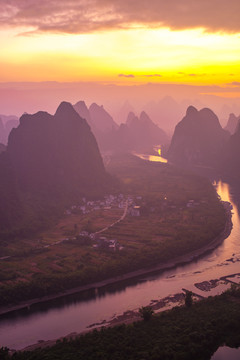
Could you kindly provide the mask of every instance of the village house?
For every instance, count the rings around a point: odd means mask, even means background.
[[[129,209],[129,214],[132,216],[140,216],[140,206],[134,206],[130,208]]]

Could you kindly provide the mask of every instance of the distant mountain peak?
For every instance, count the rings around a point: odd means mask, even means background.
[[[93,131],[94,125],[92,121],[90,113],[85,102],[81,100],[82,101],[79,101],[74,105],[73,106],[75,110],[80,116],[82,118],[86,120],[89,125],[90,125]]]
[[[198,111],[195,107],[191,105],[191,106],[188,107],[186,112],[186,116],[195,116],[198,112]]]
[[[199,109],[199,113],[203,115],[204,116],[211,116],[213,118],[217,118],[216,114],[209,108],[205,108],[207,107],[203,108],[200,110]]]
[[[229,118],[227,124],[225,128],[225,130],[229,131],[232,136],[238,129],[240,121],[240,116],[237,117],[234,113],[230,113]]]
[[[71,103],[64,101],[62,102],[61,102],[56,111],[55,116],[58,116],[60,113],[61,115],[72,114],[70,115],[75,114],[73,115],[77,114]]]
[[[146,122],[152,122],[152,121],[148,115],[145,111],[142,111],[139,118],[141,120],[139,121]]]
[[[104,105],[99,105],[95,103],[92,103],[89,108],[90,111],[101,109],[103,109],[105,111],[104,107],[102,106]]]
[[[89,108],[89,112],[93,123],[95,128],[99,130],[104,133],[111,131],[113,128],[117,130],[118,126],[115,122],[110,114],[104,109],[103,105],[100,106],[95,103],[92,103]]]
[[[85,101],[81,100],[77,102],[74,106],[83,106],[87,108]]]
[[[126,124],[129,125],[134,121],[137,119],[138,120],[137,116],[131,111],[130,111],[127,117]]]

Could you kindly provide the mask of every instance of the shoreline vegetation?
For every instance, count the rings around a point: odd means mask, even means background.
[[[127,353],[130,359],[147,359],[151,360],[162,359],[171,360],[175,359],[184,360],[196,359],[201,360],[208,360],[220,346],[238,347],[240,343],[239,331],[240,327],[240,287],[233,287],[221,295],[210,297],[198,302],[194,302],[191,306],[179,306],[152,316],[148,321],[134,319],[131,324],[119,323],[115,326],[105,326],[90,332],[78,334],[74,333],[59,339],[54,343],[50,341],[40,341],[35,345],[16,352],[9,351],[9,356],[13,356],[15,360],[46,359],[56,359],[63,360],[71,358],[73,360],[83,358],[87,360],[98,359],[125,359]]]
[[[26,308],[30,308],[31,305],[49,301],[88,290],[97,289],[109,285],[120,282],[143,275],[170,269],[183,264],[189,263],[194,260],[213,250],[218,246],[230,235],[232,228],[232,211],[231,213],[232,205],[228,202],[222,202],[224,205],[226,215],[226,219],[225,226],[222,232],[217,236],[210,242],[204,246],[200,248],[166,262],[147,268],[144,268],[130,272],[100,281],[95,282],[85,285],[72,288],[55,294],[44,296],[26,301],[21,302],[16,305],[0,307],[0,315],[6,314],[14,311]]]

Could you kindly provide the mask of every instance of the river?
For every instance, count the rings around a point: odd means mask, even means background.
[[[214,279],[240,272],[240,223],[239,212],[240,196],[239,189],[219,181],[214,183],[217,191],[223,200],[231,202],[233,207],[233,228],[231,234],[223,243],[210,253],[188,264],[164,271],[144,276],[106,287],[97,291],[90,291],[70,296],[45,303],[33,305],[28,309],[16,311],[0,317],[0,346],[6,346],[11,349],[21,349],[40,340],[54,339],[75,332],[81,332],[87,330],[89,325],[111,320],[114,316],[123,314],[126,310],[136,310],[140,307],[148,305],[154,300],[159,300],[171,294],[181,293],[183,288],[191,290],[203,296],[214,295],[220,293],[231,285],[221,284],[207,293],[196,288],[193,284]]]

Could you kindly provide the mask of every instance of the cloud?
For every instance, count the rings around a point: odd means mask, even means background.
[[[227,84],[227,85],[240,86],[240,82],[235,81],[233,82]]]
[[[193,77],[202,77],[206,76],[206,73],[192,73],[178,72],[177,74],[179,75]],[[211,75],[214,76],[214,74]]]
[[[149,74],[145,75],[142,76],[146,77],[162,77],[162,75],[158,74]]]
[[[135,75],[131,74],[118,74],[118,77],[134,78],[135,78]],[[139,76],[148,77],[162,77],[162,75],[158,74],[147,74],[145,75],[141,75]]]
[[[133,78],[136,77],[132,74],[118,74],[118,77]]]
[[[203,28],[207,31],[212,32],[216,32],[221,31],[229,33],[240,33],[240,27],[239,15],[240,11],[240,0],[203,0],[199,1],[195,0],[187,0],[183,1],[175,0],[152,0],[151,2],[144,0],[61,0],[0,0],[0,6],[1,10],[0,19],[0,27],[12,26],[19,27],[29,27],[30,31],[37,32],[68,33],[72,34],[89,33],[97,31],[113,29],[127,29],[136,27],[146,27],[150,28],[167,27],[174,30],[194,28]]]

